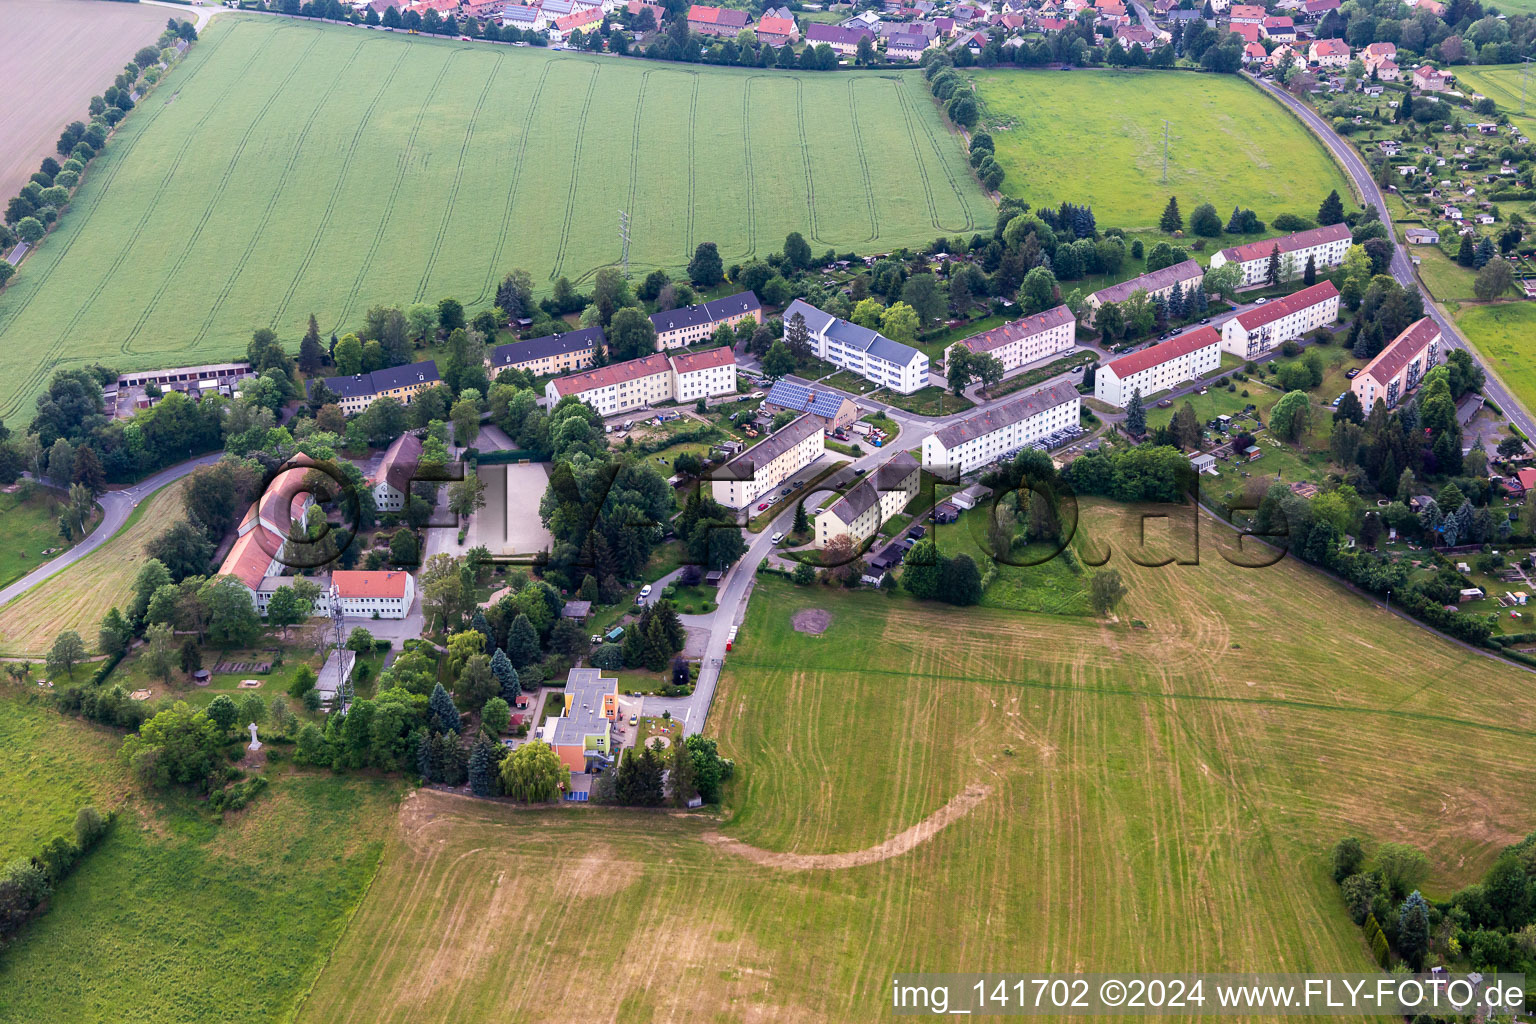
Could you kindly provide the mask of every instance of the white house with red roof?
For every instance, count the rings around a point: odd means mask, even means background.
[[[1377,42],[1366,45],[1361,54],[1361,58],[1368,69],[1374,69],[1386,62],[1394,62],[1398,50],[1393,42]]]
[[[759,43],[776,47],[797,42],[800,37],[799,29],[793,17],[787,18],[764,15],[756,24],[756,37]]]
[[[1351,388],[1368,414],[1377,401],[1382,401],[1388,409],[1395,407],[1419,382],[1427,371],[1435,365],[1442,335],[1432,318],[1425,317],[1410,325],[1380,352],[1351,382]]]
[[[1346,67],[1351,59],[1351,47],[1342,39],[1320,39],[1314,41],[1308,49],[1308,62],[1322,66]]]
[[[1258,62],[1262,62],[1266,61],[1268,57],[1268,53],[1262,44],[1257,42],[1245,43],[1243,58],[1245,63]]]
[[[1099,368],[1095,377],[1095,398],[1118,408],[1124,408],[1138,390],[1144,398],[1218,369],[1221,362],[1222,338],[1212,326],[1202,326],[1169,340],[1121,357]]]
[[[687,22],[690,30],[704,35],[727,36],[733,37],[751,24],[752,19],[746,11],[702,5],[694,5],[689,8]]]
[[[600,28],[604,15],[601,8],[589,8],[564,15],[556,20],[550,30],[550,39],[557,41],[561,41],[571,36],[573,32],[580,31],[586,37]]]
[[[414,602],[414,580],[410,573],[402,570],[355,571],[338,570],[331,574],[331,595],[333,606],[338,604],[344,616],[357,618],[404,619]]]
[[[1265,38],[1283,42],[1291,42],[1296,40],[1296,32],[1293,20],[1290,16],[1271,16],[1264,19],[1261,26],[1262,33]]]
[[[1243,359],[1255,359],[1287,341],[1301,338],[1308,332],[1333,323],[1338,317],[1339,293],[1331,281],[1325,280],[1284,297],[1242,312],[1222,324],[1222,349]]]
[[[1437,92],[1449,90],[1451,82],[1451,76],[1429,65],[1423,65],[1414,70],[1412,78],[1414,87],[1425,92]]]
[[[275,581],[289,566],[289,561],[283,557],[286,540],[304,526],[308,510],[314,503],[310,477],[312,462],[301,453],[290,461],[289,466],[274,477],[260,497],[253,503],[237,528],[236,540],[220,566],[218,574],[232,576],[244,585],[259,614],[264,614],[271,594],[280,584]]]
[[[1230,20],[1232,25],[1249,24],[1257,27],[1262,25],[1267,15],[1265,8],[1259,5],[1234,4],[1230,11]]]
[[[1006,372],[1043,358],[1074,349],[1076,319],[1070,308],[1064,304],[1050,310],[1021,318],[954,343],[945,352],[946,365],[955,348],[963,348],[972,353],[987,354],[999,360]]]

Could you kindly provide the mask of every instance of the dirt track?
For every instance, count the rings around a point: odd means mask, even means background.
[[[73,120],[87,120],[89,98],[103,92],[139,48],[152,44],[171,13],[166,8],[95,0],[4,0],[0,13],[10,45],[0,65],[0,93],[9,99],[0,108],[0,201],[10,199],[46,156],[56,155],[54,145],[62,128]]]

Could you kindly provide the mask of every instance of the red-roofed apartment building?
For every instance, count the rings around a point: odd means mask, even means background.
[[[1425,317],[1410,325],[1378,354],[1353,380],[1351,388],[1368,414],[1378,400],[1384,402],[1387,408],[1393,408],[1417,385],[1427,371],[1435,365],[1442,334],[1432,319]]]
[[[688,11],[687,22],[690,30],[704,35],[725,36],[735,36],[742,29],[751,24],[751,17],[746,11],[699,5],[692,5]]]
[[[1101,367],[1095,376],[1095,398],[1118,408],[1126,407],[1137,390],[1144,398],[1220,368],[1222,338],[1212,326],[1202,326],[1167,341],[1121,357]]]
[[[1001,362],[1005,371],[1010,371],[1033,361],[1072,349],[1075,344],[1075,317],[1069,306],[1062,305],[1044,312],[1013,321],[954,343],[945,352],[946,366],[953,350],[961,346],[970,352],[989,354]]]
[[[1288,258],[1296,274],[1300,273],[1310,256],[1317,268],[1341,265],[1350,245],[1352,236],[1349,226],[1341,223],[1221,250],[1212,256],[1209,266],[1214,269],[1230,262],[1240,263],[1242,271],[1242,286],[1258,285],[1266,281],[1270,257],[1277,248],[1283,264]]]
[[[1244,359],[1254,359],[1289,340],[1301,338],[1308,332],[1332,323],[1338,317],[1339,293],[1331,282],[1325,280],[1292,294],[1246,311],[1228,320],[1222,327],[1222,349]]]
[[[404,619],[414,600],[414,582],[410,573],[400,570],[354,571],[339,570],[331,573],[331,594],[333,601],[339,603],[344,616],[387,619]]]
[[[586,36],[599,29],[603,20],[604,14],[600,7],[573,12],[557,19],[551,29],[551,37],[563,40],[576,31],[581,31]]]
[[[219,575],[233,576],[245,586],[259,614],[264,614],[272,592],[282,585],[279,578],[288,566],[282,557],[285,541],[294,527],[302,525],[314,498],[309,490],[310,460],[302,454],[294,457],[289,467],[277,474],[260,497],[253,503],[237,528],[237,539],[219,568]]]

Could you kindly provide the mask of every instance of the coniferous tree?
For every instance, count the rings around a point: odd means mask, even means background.
[[[1317,278],[1315,256],[1309,254],[1303,273],[1303,284],[1306,286],[1311,286],[1315,284]]]
[[[1162,231],[1170,234],[1183,229],[1183,219],[1180,212],[1176,196],[1171,196],[1160,218],[1159,226]]]
[[[1128,432],[1135,436],[1140,436],[1146,433],[1146,418],[1140,388],[1135,388],[1126,410],[1126,417],[1125,422]]]
[[[488,797],[496,795],[497,766],[496,757],[497,745],[482,739],[475,746],[469,757],[467,773],[471,791],[475,796]]]
[[[499,695],[510,705],[514,704],[515,700],[521,693],[520,679],[516,670],[503,649],[497,648],[491,658],[491,670],[499,686]]]
[[[459,712],[449,695],[440,682],[435,684],[428,705],[428,719],[430,727],[436,732],[458,732],[460,727]]]
[[[520,612],[514,620],[509,633],[506,650],[508,657],[514,668],[524,668],[538,660],[541,652],[537,633],[527,615]]]
[[[1272,248],[1268,261],[1266,272],[1266,281],[1271,285],[1279,285],[1281,278],[1281,258],[1279,246],[1275,244]]]
[[[435,737],[430,735],[421,735],[418,749],[417,769],[420,776],[426,782],[438,782],[442,780],[443,773],[440,745],[434,742]]]
[[[1344,220],[1344,208],[1339,194],[1336,189],[1331,191],[1319,207],[1318,214],[1318,224],[1323,227],[1340,223]]]
[[[477,608],[471,622],[471,628],[481,633],[485,638],[483,652],[491,652],[496,648],[495,635],[490,627],[482,609]]]
[[[809,528],[808,518],[805,509],[804,502],[802,499],[797,505],[792,528],[793,532],[800,534],[808,532]]]
[[[307,375],[313,375],[325,364],[326,348],[320,339],[316,318],[312,312],[309,317],[308,326],[300,345],[298,360],[298,368]]]
[[[670,802],[676,807],[686,807],[688,803],[697,793],[694,779],[695,771],[692,754],[681,736],[677,736],[672,743],[670,771],[668,781]]]

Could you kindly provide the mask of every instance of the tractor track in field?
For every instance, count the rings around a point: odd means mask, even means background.
[[[177,280],[188,257],[222,198],[256,127],[267,115],[283,91],[294,78],[321,37],[317,32],[309,45],[298,57],[289,73],[250,122],[216,187],[212,192],[196,225],[189,234],[170,270],[143,310],[129,333],[120,344],[120,352],[127,354],[132,351],[132,343],[142,330],[172,282]],[[321,102],[317,103],[301,130],[288,162],[278,179],[278,186],[273,189],[250,242],[230,273],[202,325],[192,340],[193,345],[202,340],[257,244],[274,207],[283,193],[282,187],[296,163],[304,140],[323,106],[324,93],[320,93]],[[353,54],[338,72],[338,79],[361,51],[364,43],[360,40]]]
[[[856,97],[854,88],[856,79],[850,78],[847,83],[853,147],[857,155],[863,181],[870,222],[870,233],[863,241],[872,243],[878,236],[879,230],[876,198],[870,169],[864,147],[859,122]]]
[[[72,333],[84,313],[100,296],[113,276],[113,272],[105,273],[91,293],[77,307],[74,315],[55,341],[48,348],[46,354],[18,388],[19,395],[41,386],[42,381],[57,363],[55,356],[59,348]],[[241,71],[197,123],[196,129],[190,132],[163,176],[156,194],[167,195],[166,187],[179,168],[198,133],[214,112],[220,109],[223,98],[231,92],[276,37],[275,33],[256,48]],[[155,203],[147,205],[138,223],[125,241],[113,263],[114,270],[123,265],[142,231],[151,220]],[[68,253],[75,239],[79,237],[77,230],[27,298],[0,327],[0,335],[41,290],[41,286]],[[97,200],[106,193],[123,161],[125,153],[115,160]],[[14,415],[16,399],[6,406],[6,415]],[[128,151],[144,134],[141,130],[130,143]]]
[[[756,192],[752,162],[751,137],[750,133],[751,113],[750,93],[752,85],[760,76],[751,76],[746,79],[743,88],[743,115],[741,119],[744,163],[744,178],[745,212],[747,247],[743,258],[754,257],[757,250],[757,230],[755,220],[755,196]]]
[[[912,148],[913,156],[917,166],[917,176],[921,182],[927,207],[929,212],[931,223],[937,226],[939,222],[932,185],[922,155],[917,136],[917,129],[913,122],[913,112],[909,98],[899,88],[897,95]]]
[[[509,183],[500,233],[497,240],[494,256],[489,263],[486,280],[481,292],[470,304],[478,304],[494,293],[497,285],[497,269],[501,264],[512,221],[512,213],[527,146],[528,135],[546,83],[550,68],[554,66],[554,61],[547,61],[529,97],[523,127],[519,137],[517,150]]]
[[[797,127],[805,181],[808,225],[810,240],[822,242],[817,225],[815,202],[815,189],[809,149],[809,140],[805,125],[805,107],[803,95],[803,80],[795,77]]]
[[[643,72],[635,99],[635,111],[632,128],[629,183],[629,188],[625,211],[632,217],[636,203],[639,174],[639,156],[643,130],[643,111],[645,96],[653,69],[648,69]]]
[[[421,301],[426,292],[428,283],[444,241],[462,180],[469,145],[472,140],[477,121],[492,85],[502,69],[505,56],[504,52],[496,51],[496,61],[486,78],[486,82],[466,123],[466,130],[442,217],[435,237],[428,250],[427,262],[415,295],[415,301]]]
[[[342,157],[336,162],[340,168],[335,187],[331,189],[326,205],[317,223],[311,243],[297,269],[269,326],[275,330],[287,311],[324,238],[338,199],[344,192],[340,185],[351,171],[353,155],[381,99],[410,50],[403,46],[399,56],[387,75],[381,76],[379,89],[362,115]],[[339,316],[331,329],[332,334],[341,323]]]
[[[393,214],[403,180],[408,171],[411,157],[427,111],[436,98],[436,94],[453,63],[453,57],[463,51],[453,50],[443,62],[437,76],[425,93],[405,145],[401,148],[396,176],[387,198],[382,205],[383,210],[369,248],[362,261],[345,305],[338,320],[345,324],[363,288],[380,247],[383,234]]]
[[[921,122],[919,127],[927,139],[935,157],[959,205],[965,221],[963,230],[972,230],[975,226],[975,221],[966,202],[962,188],[944,155],[938,138],[935,134],[932,124]],[[953,231],[957,229],[946,228],[935,215],[934,227],[939,230]]]
[[[580,174],[582,145],[586,134],[578,130],[573,150],[572,165],[559,245],[554,259],[549,279],[556,280],[561,274],[569,240]],[[601,67],[594,62],[588,88],[581,111],[573,123],[578,125],[586,124]]]
[[[688,123],[688,183],[684,253],[691,255],[695,248],[696,172],[697,162],[697,107],[700,77],[696,73],[693,77]]]

